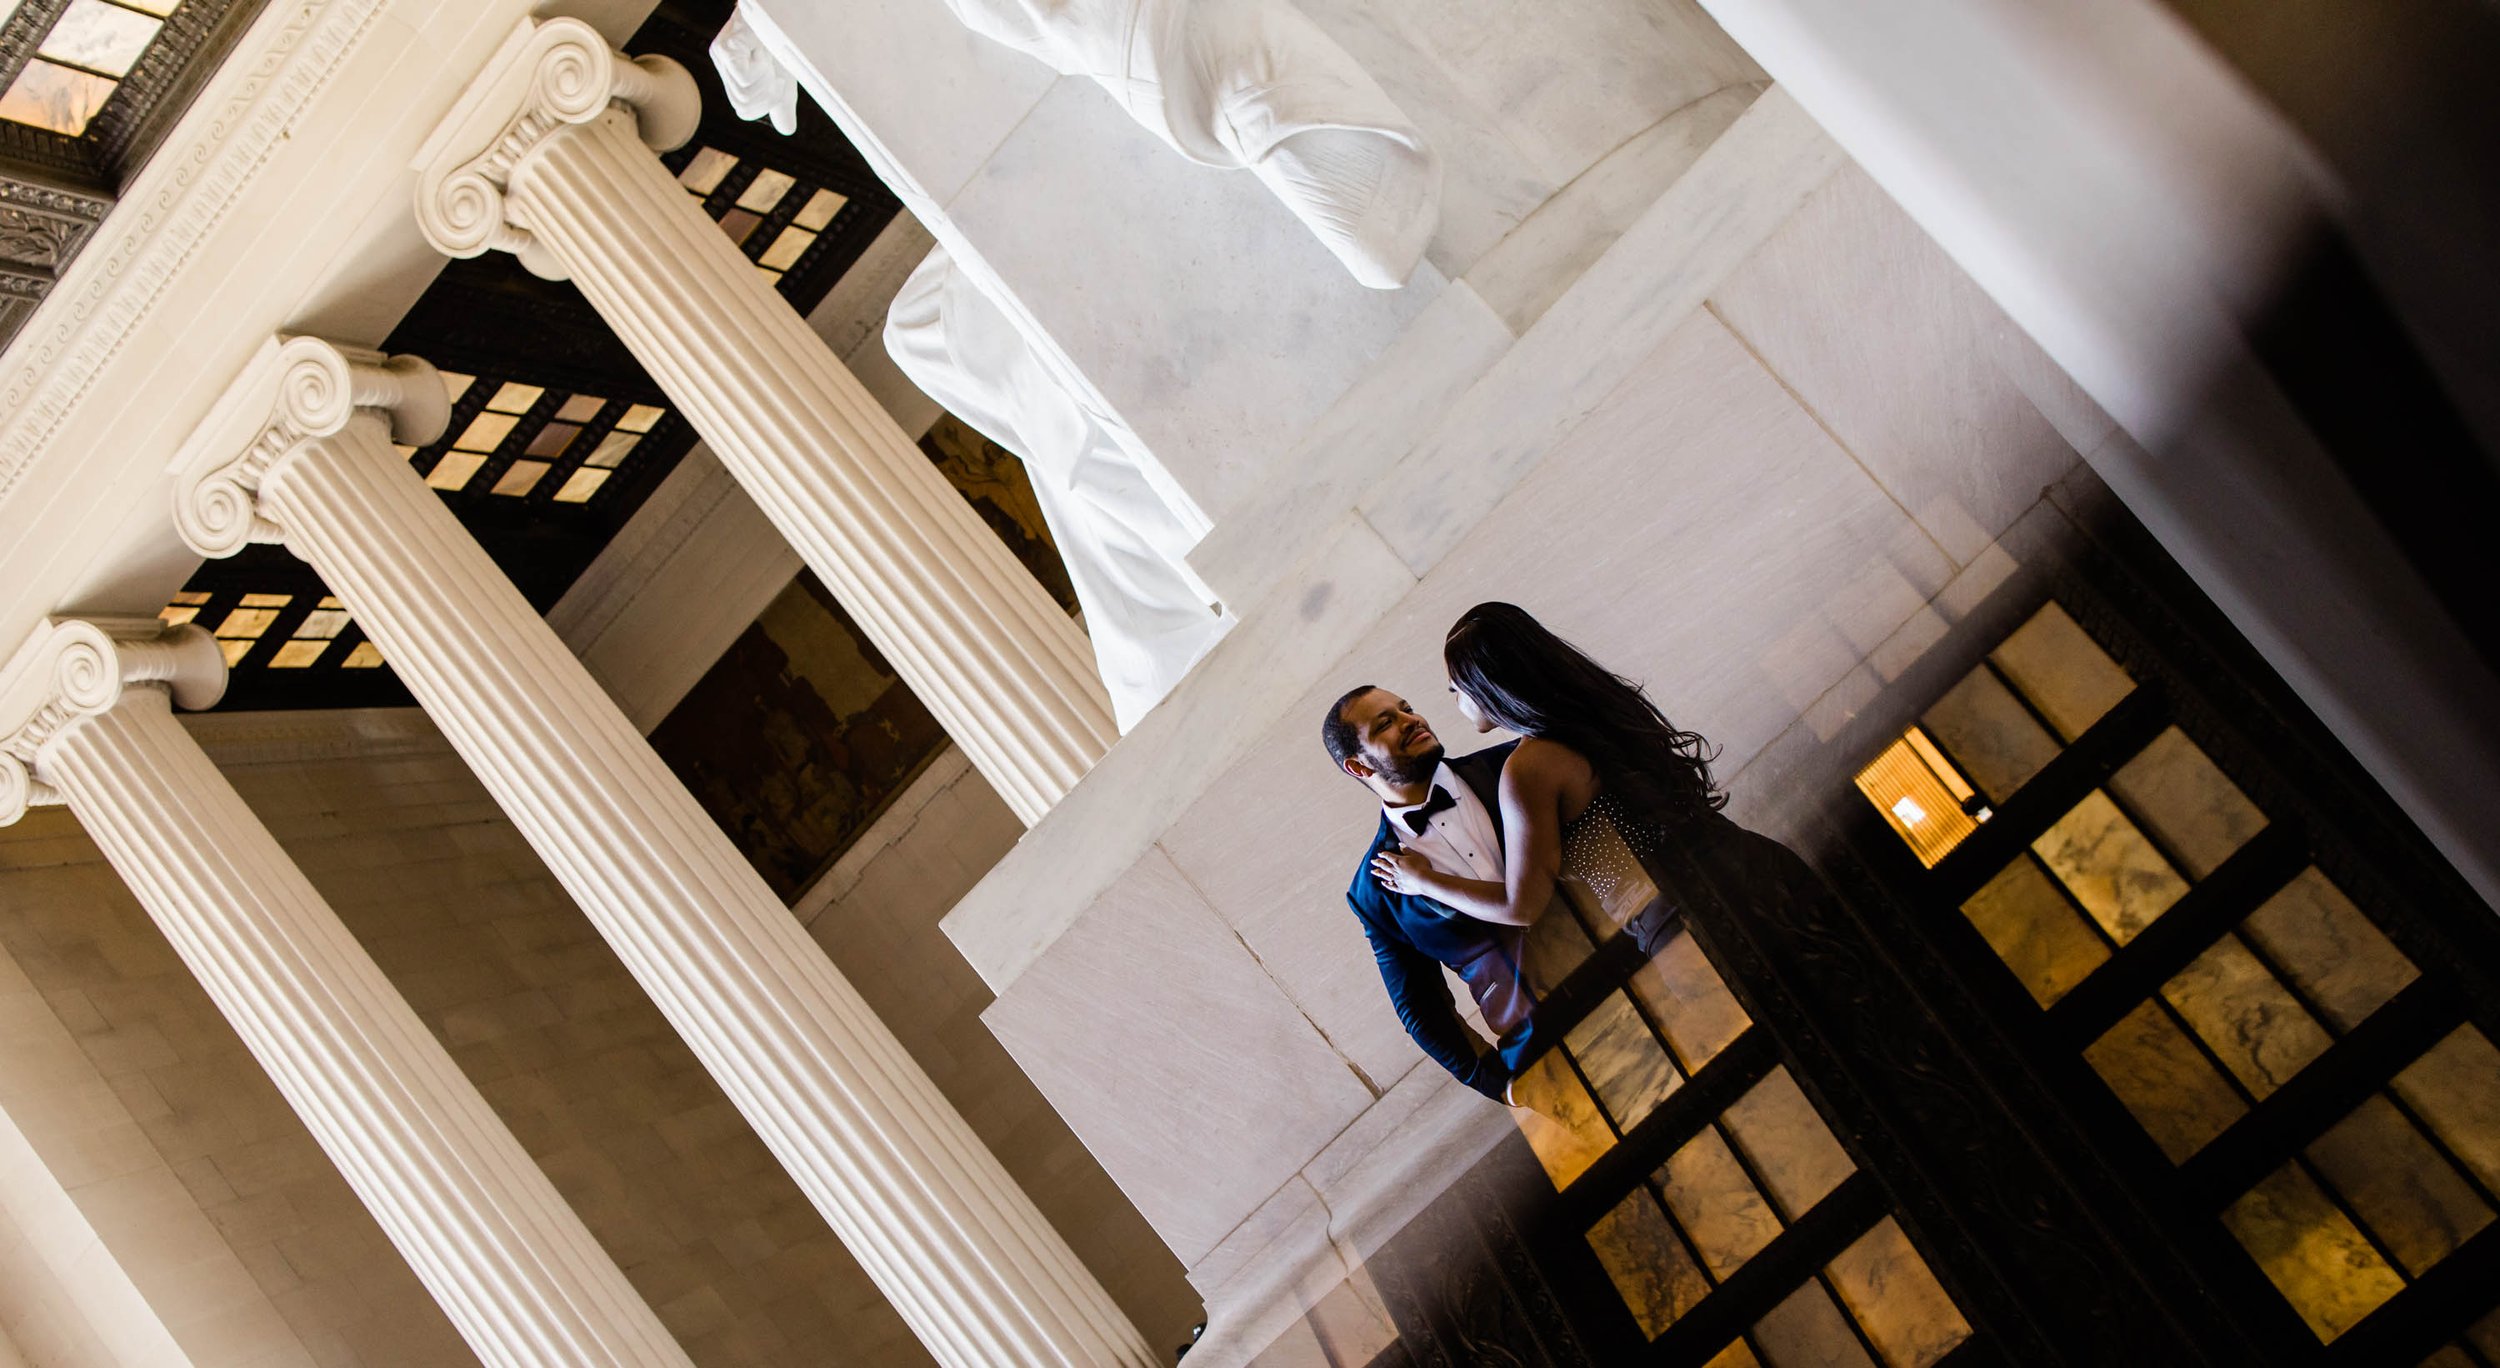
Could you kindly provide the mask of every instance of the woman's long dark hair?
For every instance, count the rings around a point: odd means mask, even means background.
[[[1523,736],[1547,739],[1570,747],[1592,764],[1605,788],[1636,815],[1670,823],[1725,806],[1708,768],[1717,753],[1699,734],[1674,728],[1638,685],[1610,672],[1512,603],[1490,602],[1472,607],[1455,622],[1445,639],[1445,661],[1452,682],[1471,697],[1490,721]]]

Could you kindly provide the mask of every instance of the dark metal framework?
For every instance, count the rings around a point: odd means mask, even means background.
[[[2043,1322],[2068,1305],[2088,1314],[2059,1318],[2047,1340],[2070,1362],[2368,1365],[2417,1363],[2500,1302],[2500,1222],[2481,1231],[2332,1343],[2323,1346],[2223,1227],[2219,1213],[2268,1174],[2288,1162],[2452,1029],[2469,1022],[2500,1038],[2500,930],[2490,913],[2133,522],[2112,514],[2090,520],[2071,557],[2038,573],[2032,591],[1969,627],[1990,643],[2052,596],[2139,682],[2135,693],[2076,740],[1934,870],[1924,870],[1865,802],[1843,803],[1830,816],[1846,855],[1834,862],[1867,943],[1893,961],[1936,1029],[1938,1055],[1989,1092],[2029,1140],[2031,1180],[1984,1201],[1948,1155],[1935,1155],[1939,1198],[1975,1236],[1940,1260],[2006,1290],[1999,1313]],[[2309,864],[2315,864],[2420,971],[2419,978],[2183,1163],[2172,1165],[2080,1053]],[[2042,1011],[1957,909],[1985,880],[2169,725],[2179,726],[2268,817],[2268,825],[2064,998]],[[2040,1276],[2039,1251],[1976,1235],[2060,1189],[2082,1221],[2058,1235],[2095,1234],[2093,1256]],[[1842,1075],[1876,1077],[1874,1043],[1854,1029],[1831,1037],[1843,1054],[1865,1054]],[[2157,1328],[2156,1343],[2109,1343],[2110,1326]],[[2005,1149],[1965,1149],[1968,1164],[2007,1169]],[[1908,1149],[1926,1117],[1891,1126]],[[2323,1020],[2288,974],[2283,988]]]
[[[2329,1345],[2321,1343],[2222,1225],[2219,1213],[2463,1022],[2500,1040],[2500,925],[2137,525],[2111,506],[2072,517],[2046,501],[2031,520],[2056,526],[2021,571],[1895,685],[1894,698],[1788,769],[1817,772],[1830,799],[1804,821],[1803,837],[1840,899],[1738,919],[1694,908],[1692,932],[1755,1022],[1557,1196],[1521,1145],[1506,1144],[1369,1265],[1402,1333],[1383,1364],[1704,1364],[1888,1213],[1896,1218],[1975,1332],[1941,1361],[1948,1368],[1996,1364],[2411,1366],[2449,1345],[2460,1363],[2484,1362],[2460,1334],[2500,1302],[2500,1220],[2486,1227]],[[2312,862],[2419,968],[2421,976],[2183,1164],[2170,1163],[2080,1052]],[[1966,897],[2170,725],[2181,727],[2269,818],[2269,825],[2050,1009],[2042,1010],[1958,910]],[[1859,1170],[1650,1342],[1641,1335],[1585,1242],[1588,1229],[1736,1099],[1783,1062],[1858,1164]],[[2055,599],[2135,678],[2137,690],[2052,760],[1934,869],[1925,868],[1847,778],[2047,600]],[[1638,951],[1618,936],[1574,972],[1542,1009],[1575,1023],[1639,968]]]

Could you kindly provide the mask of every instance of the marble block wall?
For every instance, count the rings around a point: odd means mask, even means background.
[[[1289,570],[1208,663],[949,915],[948,929],[1001,992],[985,1018],[1208,1292],[1219,1324],[1319,1301],[1437,1181],[1472,1160],[1505,1119],[1431,1070],[1398,1026],[1342,893],[1377,812],[1360,787],[1330,771],[1313,735],[1325,703],[1356,682],[1403,690],[1453,729],[1438,661],[1442,630],[1468,604],[1494,596],[1519,602],[1651,690],[1673,717],[1719,744],[1741,816],[1776,828],[1778,796],[1745,788],[1746,763],[1801,720],[1825,734],[2006,573],[1997,537],[2102,442],[2125,439],[1882,193],[1776,90],[1760,99],[1433,420],[1404,428],[1383,476],[1325,510],[1320,551]],[[1242,1362],[1265,1341],[1223,1337],[1209,1361]]]
[[[960,263],[980,275],[1053,349],[1062,370],[1126,422],[1177,497],[1216,528],[1251,517],[1276,486],[1284,461],[1367,372],[1418,330],[1454,284],[1479,271],[1486,294],[1468,304],[1505,332],[1532,319],[1760,90],[1763,76],[1691,0],[1576,0],[1538,7],[1311,0],[1305,12],[1368,68],[1431,140],[1444,165],[1443,215],[1424,264],[1401,291],[1363,289],[1249,175],[1194,166],[1127,118],[1103,91],[970,34],[938,0],[750,0],[801,58],[797,77]],[[1465,353],[1430,357],[1426,372],[1467,366]],[[1317,529],[1269,524],[1270,534],[1300,537]],[[1373,453],[1339,448],[1338,458],[1361,465]]]

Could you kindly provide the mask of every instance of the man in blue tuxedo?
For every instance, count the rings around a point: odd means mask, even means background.
[[[1323,727],[1323,743],[1335,764],[1378,794],[1384,812],[1346,895],[1372,946],[1385,987],[1402,1024],[1423,1051],[1465,1084],[1492,1099],[1508,1102],[1508,1086],[1531,1037],[1535,987],[1523,976],[1525,930],[1467,917],[1430,898],[1391,892],[1372,874],[1372,857],[1397,845],[1421,853],[1438,868],[1496,882],[1504,878],[1499,780],[1513,741],[1451,760],[1427,722],[1395,693],[1366,684],[1347,693],[1333,705]],[[1446,965],[1462,978],[1500,1041],[1490,1048],[1461,1020],[1441,970]]]

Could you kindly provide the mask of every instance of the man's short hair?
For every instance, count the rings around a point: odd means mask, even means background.
[[[1324,745],[1333,762],[1342,772],[1346,762],[1361,756],[1361,736],[1358,727],[1344,716],[1345,710],[1354,700],[1379,686],[1364,684],[1349,690],[1331,705],[1323,725],[1322,736]]]

